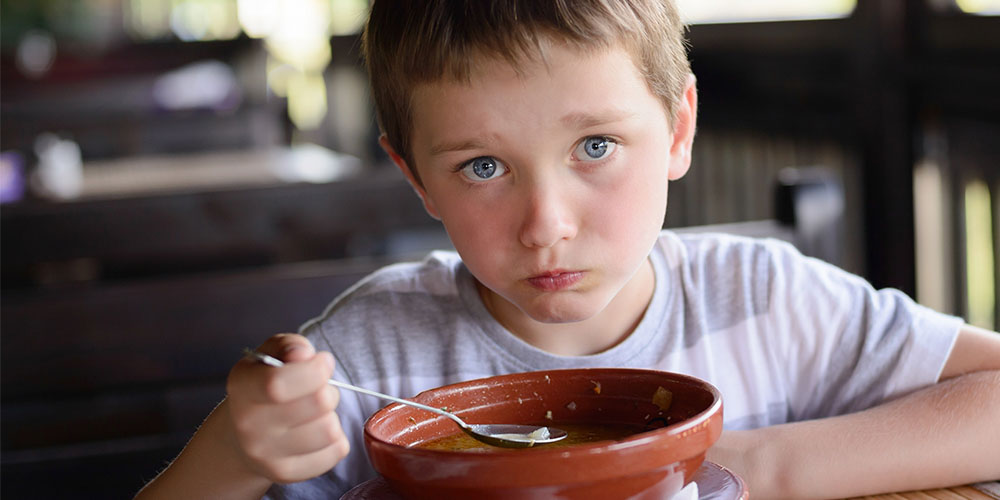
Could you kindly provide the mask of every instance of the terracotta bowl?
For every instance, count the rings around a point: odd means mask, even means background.
[[[483,452],[430,450],[414,447],[426,441],[458,432],[457,426],[447,418],[401,404],[392,404],[376,412],[365,424],[365,445],[373,466],[402,497],[417,499],[464,498],[555,498],[568,499],[667,498],[687,484],[704,459],[706,450],[718,439],[722,429],[722,403],[720,391],[706,382],[689,376],[661,371],[626,369],[578,369],[521,373],[480,379],[425,391],[412,399],[428,405],[448,408],[469,423],[515,423],[557,426],[561,423],[628,424],[646,430],[621,440],[578,444],[560,448],[548,447]],[[661,386],[673,395],[668,407],[657,393]]]

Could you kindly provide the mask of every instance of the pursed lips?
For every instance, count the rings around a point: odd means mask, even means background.
[[[525,279],[528,284],[537,289],[544,291],[557,291],[566,289],[571,287],[580,281],[584,275],[584,271],[551,270],[553,271],[547,271]]]

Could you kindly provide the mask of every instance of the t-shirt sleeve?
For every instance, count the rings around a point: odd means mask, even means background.
[[[816,259],[805,257],[789,244],[773,242],[769,316],[773,326],[773,335],[779,336],[778,358],[788,360],[784,368],[792,420],[819,418],[862,410],[937,382],[962,324],[962,319],[934,311],[918,304],[905,294],[895,289],[876,290],[864,279]]]

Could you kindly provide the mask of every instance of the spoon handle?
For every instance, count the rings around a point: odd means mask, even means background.
[[[449,412],[443,410],[409,400],[403,399],[338,381],[332,378],[327,381],[330,385],[398,403],[415,407],[441,415],[450,418],[463,428],[468,428],[467,424],[455,415]],[[260,352],[248,349],[244,349],[244,353],[245,357],[255,360],[274,367],[281,367],[285,363],[274,357]]]

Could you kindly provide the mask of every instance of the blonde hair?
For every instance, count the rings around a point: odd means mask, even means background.
[[[684,26],[671,0],[375,0],[362,37],[362,50],[370,81],[378,122],[390,145],[406,162],[414,176],[419,179],[413,160],[410,142],[412,123],[410,100],[412,90],[418,85],[449,79],[464,82],[470,81],[478,63],[486,59],[504,59],[516,70],[523,61],[539,58],[542,54],[542,40],[551,38],[585,50],[620,46],[629,53],[653,94],[661,99],[669,117],[673,118],[690,70],[684,38]]]

